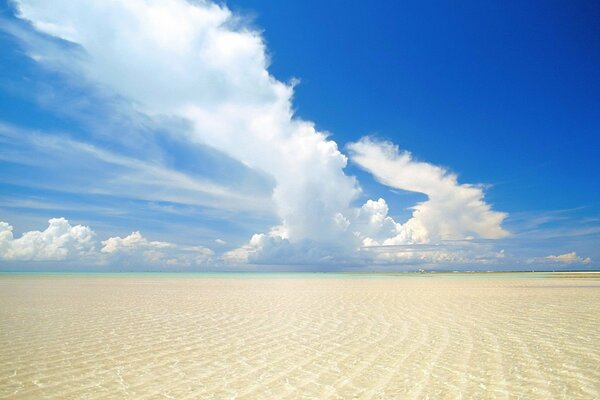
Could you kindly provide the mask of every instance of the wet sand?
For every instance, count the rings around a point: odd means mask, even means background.
[[[461,398],[496,399],[600,399],[600,275],[574,277],[567,274],[537,274],[336,275],[332,274],[260,275],[76,274],[72,275],[0,274],[0,398],[19,399],[123,399],[173,398],[178,399],[391,399],[457,399]]]

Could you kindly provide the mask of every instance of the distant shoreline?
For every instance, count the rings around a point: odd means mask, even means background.
[[[553,270],[525,271],[521,270],[509,271],[396,271],[22,271],[13,270],[9,271],[0,271],[0,276],[35,275],[61,276],[72,275],[125,276],[129,275],[176,276],[202,276],[211,277],[244,276],[250,277],[295,276],[309,277],[324,276],[371,277],[393,277],[446,276],[473,276],[477,275],[492,276],[515,275],[535,277],[558,277],[565,276],[583,278],[583,277],[600,278],[600,270]]]

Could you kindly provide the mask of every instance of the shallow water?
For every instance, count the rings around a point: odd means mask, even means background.
[[[600,279],[559,274],[490,274],[380,275],[296,274],[292,275],[116,274],[0,274],[0,398],[89,398],[264,399],[433,398],[532,398],[547,399],[600,398]]]

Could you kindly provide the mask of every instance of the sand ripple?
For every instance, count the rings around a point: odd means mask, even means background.
[[[465,398],[498,399],[529,398],[550,399],[600,399],[600,280],[594,277],[531,278],[526,275],[507,277],[438,276],[420,275],[407,277],[295,276],[233,277],[190,275],[135,275],[125,276],[97,275],[0,275],[0,398],[110,399],[115,398],[149,399],[160,398],[187,399],[416,399]]]

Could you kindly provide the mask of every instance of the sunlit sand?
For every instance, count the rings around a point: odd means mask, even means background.
[[[26,275],[0,274],[0,398],[63,399],[87,398],[262,399],[306,398],[323,399],[522,398],[551,399],[600,398],[600,276],[513,274],[466,274],[377,276],[373,275],[207,275],[125,274]]]

